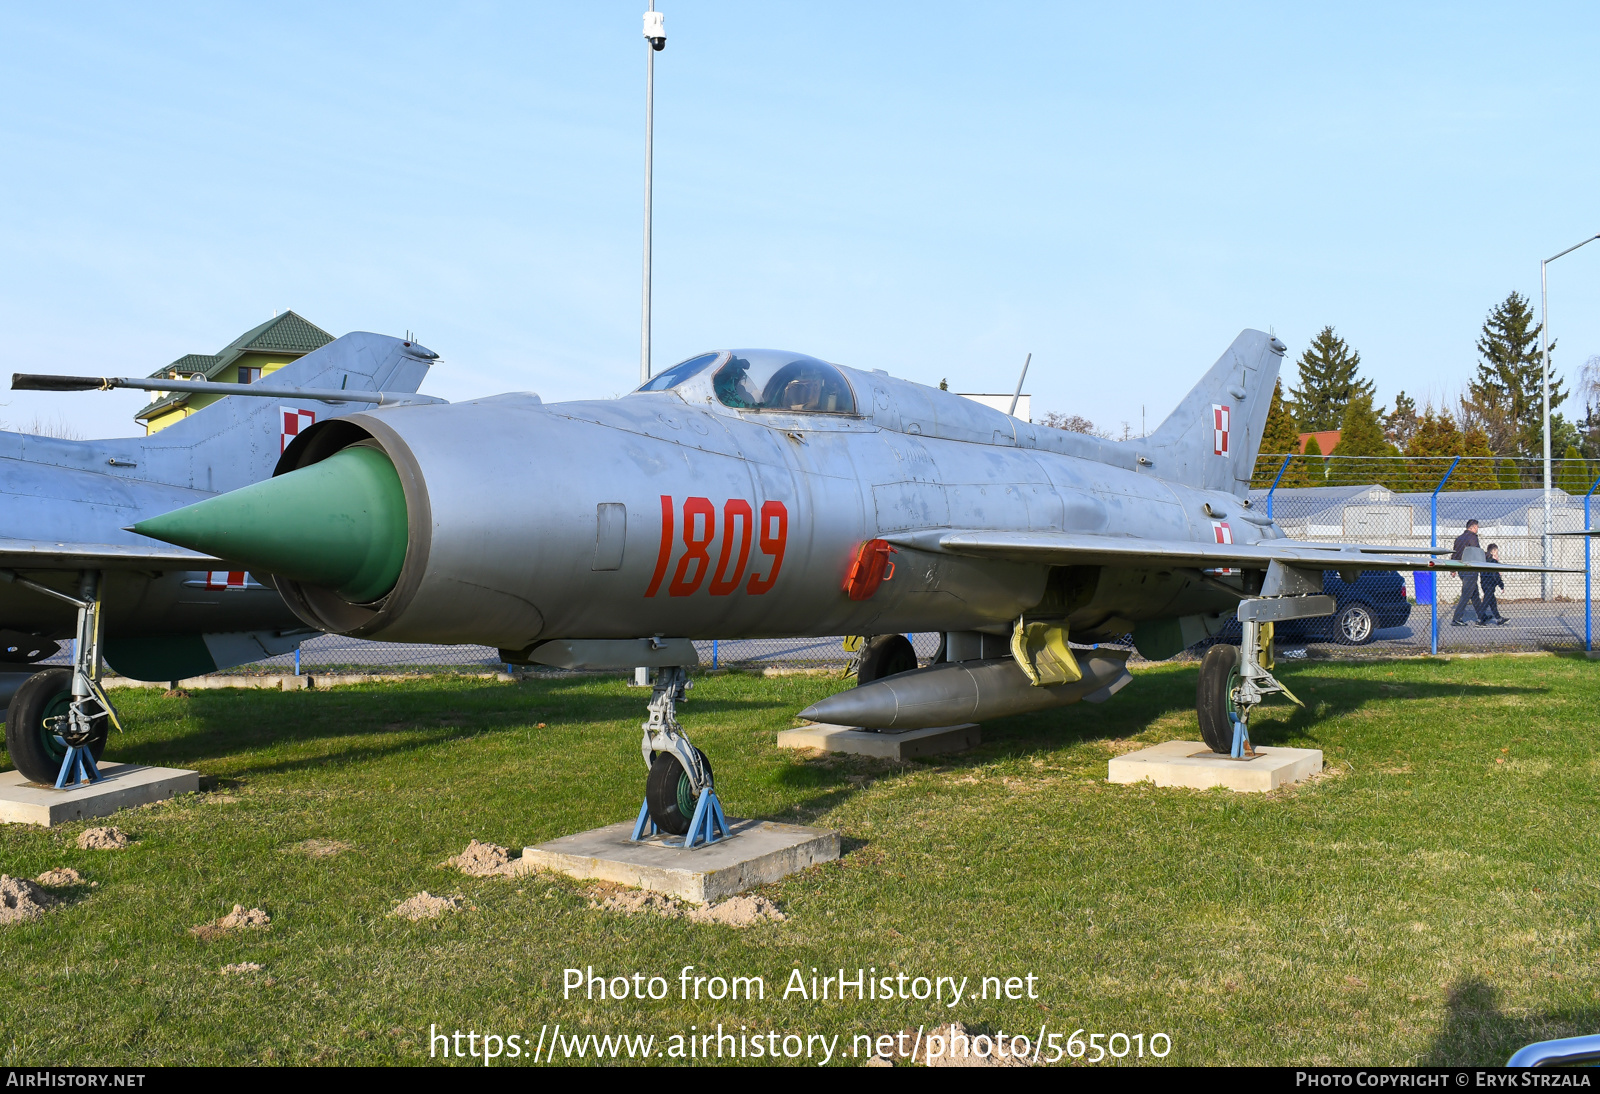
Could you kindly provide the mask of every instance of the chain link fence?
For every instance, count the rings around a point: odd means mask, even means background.
[[[1478,520],[1481,547],[1497,546],[1500,562],[1551,566],[1567,572],[1498,575],[1503,587],[1493,588],[1500,622],[1483,609],[1484,586],[1497,584],[1490,574],[1468,578],[1422,570],[1401,573],[1410,614],[1403,624],[1376,630],[1368,644],[1339,652],[1406,653],[1487,650],[1591,649],[1593,634],[1594,553],[1588,536],[1560,535],[1590,528],[1595,489],[1600,483],[1600,466],[1583,460],[1552,460],[1551,492],[1544,492],[1542,460],[1487,457],[1310,457],[1279,453],[1259,458],[1251,508],[1267,513],[1292,539],[1330,543],[1362,543],[1398,547],[1450,547],[1469,521]]]
[[[1291,539],[1404,547],[1450,546],[1470,518],[1479,520],[1482,545],[1497,544],[1502,562],[1525,564],[1549,563],[1572,573],[1504,575],[1504,588],[1495,590],[1503,625],[1481,620],[1469,607],[1460,626],[1452,625],[1464,585],[1457,576],[1405,571],[1400,596],[1409,609],[1403,623],[1374,629],[1369,640],[1356,644],[1313,633],[1279,642],[1292,657],[1302,645],[1340,656],[1413,654],[1434,651],[1592,649],[1594,553],[1586,536],[1547,536],[1542,461],[1483,457],[1314,457],[1268,453],[1260,458],[1251,500],[1254,511],[1267,512]],[[299,650],[232,671],[273,673],[491,671],[503,668],[493,647],[431,646],[376,642],[325,635],[305,641]],[[820,638],[697,641],[702,666],[754,669],[844,669],[850,658],[839,636]],[[1592,496],[1600,482],[1600,465],[1580,460],[1554,460],[1549,509],[1550,532],[1580,531],[1590,526]],[[920,658],[930,660],[939,645],[937,633],[909,635]],[[1367,593],[1359,586],[1340,592],[1341,607]]]

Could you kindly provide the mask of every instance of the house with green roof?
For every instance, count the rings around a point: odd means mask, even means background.
[[[334,336],[306,320],[291,310],[283,313],[243,334],[215,355],[188,354],[151,374],[152,379],[197,379],[225,383],[253,383],[334,340]],[[148,436],[222,398],[218,395],[174,392],[156,392],[156,399],[133,416],[145,425]]]

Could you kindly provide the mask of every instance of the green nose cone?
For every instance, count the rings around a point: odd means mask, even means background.
[[[373,447],[351,447],[320,462],[136,524],[132,530],[150,537],[247,565],[251,570],[274,574],[304,584],[331,588],[352,604],[370,602],[390,592],[398,579],[408,543],[407,508],[399,477],[387,456]]]

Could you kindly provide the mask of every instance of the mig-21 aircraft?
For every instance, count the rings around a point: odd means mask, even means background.
[[[316,335],[303,354],[251,384],[171,377],[94,382],[92,386],[215,396],[251,394],[255,399],[219,398],[149,436],[83,441],[0,431],[0,694],[10,761],[31,782],[63,782],[71,744],[88,749],[87,768],[102,754],[115,713],[98,685],[101,664],[138,680],[177,680],[287,652],[318,631],[292,613],[274,587],[264,585],[239,562],[159,544],[125,530],[127,524],[268,478],[297,431],[342,412],[433,398],[415,394],[436,355],[406,340],[359,332],[334,340],[290,311],[246,333],[229,348],[278,345],[301,328]],[[70,378],[46,376],[15,384],[21,388],[71,390],[85,385]],[[73,667],[41,667],[66,638],[73,640]],[[159,394],[155,406],[168,405],[171,397]]]
[[[949,392],[792,352],[723,349],[683,360],[620,399],[546,404],[529,392],[446,405],[382,408],[316,424],[288,445],[273,478],[136,524],[135,532],[267,573],[306,627],[384,641],[490,644],[507,660],[569,668],[658,669],[641,749],[649,772],[640,820],[682,834],[714,782],[710,766],[674,718],[696,639],[867,635],[855,688],[811,706],[802,717],[880,729],[932,727],[1109,698],[1130,682],[1126,649],[1084,648],[1128,637],[1145,658],[1170,658],[1239,616],[1242,646],[1214,646],[1202,660],[1197,706],[1202,736],[1219,753],[1247,747],[1249,715],[1268,693],[1284,690],[1270,672],[1270,623],[1332,612],[1323,570],[1462,568],[1462,564],[1375,547],[1292,542],[1246,498],[1284,345],[1265,333],[1244,331],[1153,435],[1120,443],[1030,424]],[[920,668],[904,633],[941,632],[936,662]]]

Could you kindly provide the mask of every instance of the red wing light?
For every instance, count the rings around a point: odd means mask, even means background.
[[[892,579],[895,565],[888,555],[896,553],[896,549],[883,539],[872,539],[862,544],[844,582],[843,589],[851,600],[864,600],[872,597],[881,584]]]

